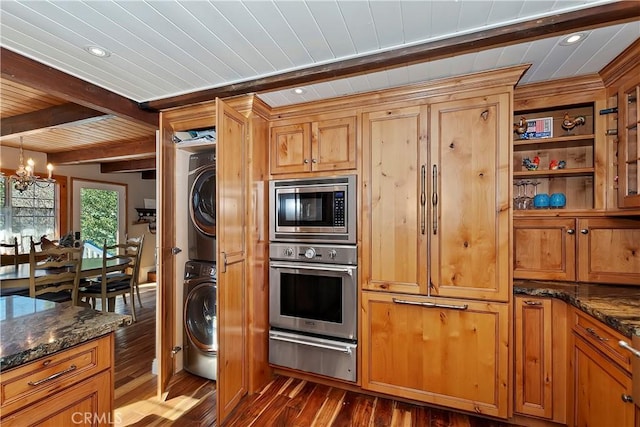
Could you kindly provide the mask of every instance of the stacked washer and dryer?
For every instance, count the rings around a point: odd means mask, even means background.
[[[216,284],[217,280],[216,259],[216,182],[215,151],[210,151],[192,154],[189,159],[188,189],[189,193],[188,248],[189,261],[185,265],[184,300],[183,310],[184,314],[184,369],[193,374],[213,380],[217,379],[217,313]]]

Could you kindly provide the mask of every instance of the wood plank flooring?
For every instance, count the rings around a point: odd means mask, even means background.
[[[277,376],[258,393],[246,397],[226,421],[223,427],[358,427],[507,427],[512,425],[468,415],[366,395],[283,376]],[[216,426],[216,405],[215,382],[198,377],[182,371],[173,377],[166,396],[161,400],[156,397],[156,376],[151,373],[152,363],[155,356],[155,283],[141,286],[143,308],[136,307],[138,322],[116,331],[115,368],[115,426],[186,426],[211,427]],[[130,299],[125,305],[119,296],[116,302],[116,312],[130,314]]]

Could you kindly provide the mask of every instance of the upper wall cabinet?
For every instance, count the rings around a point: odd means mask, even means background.
[[[312,121],[294,121],[290,120],[274,122],[271,127],[270,138],[270,174],[304,173],[310,172],[348,170],[356,168],[356,116],[345,117],[321,119]]]
[[[558,209],[581,210],[605,209],[607,178],[615,173],[608,170],[607,153],[605,145],[605,120],[598,111],[604,109],[605,94],[602,82],[592,81],[580,82],[576,85],[568,80],[550,84],[531,85],[516,91],[513,132],[513,180],[514,214],[521,215],[534,210],[539,214],[547,212],[555,214]]]

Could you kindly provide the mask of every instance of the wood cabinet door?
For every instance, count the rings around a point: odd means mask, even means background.
[[[310,123],[302,123],[279,126],[272,126],[270,133],[270,174],[276,174],[306,172],[311,170],[311,127]]]
[[[219,347],[217,368],[217,419],[221,424],[247,392],[248,383],[247,376],[246,344],[247,314],[246,307],[247,247],[247,219],[250,214],[246,209],[248,147],[247,122],[245,117],[217,98],[216,102],[217,156],[217,216],[216,220],[217,232],[217,319],[218,325],[217,330]]]
[[[361,216],[362,242],[361,283],[364,288],[411,293],[427,293],[427,242],[425,234],[426,208],[421,201],[425,196],[424,176],[421,171],[426,163],[427,144],[426,131],[427,108],[418,106],[363,114],[363,170],[361,188],[363,211],[367,213]]]
[[[428,170],[432,216],[428,229],[430,235],[431,285],[437,295],[464,298],[472,298],[508,301],[510,297],[510,204],[511,184],[509,180],[510,150],[510,93],[506,93],[440,103],[432,105],[429,124],[431,135],[431,166]]]
[[[589,282],[640,285],[640,220],[609,218],[584,218],[578,220],[578,280]]]
[[[346,117],[330,120],[318,121],[312,123],[312,157],[312,170],[317,171],[347,170],[356,168],[356,117]]]
[[[567,281],[574,281],[576,276],[576,229],[575,218],[546,218],[526,219],[516,218],[513,222],[513,277],[519,279],[558,280]]]
[[[82,425],[87,426],[111,426],[121,422],[117,413],[113,413],[113,382],[110,369],[73,386],[51,394],[47,397],[7,417],[3,417],[1,423],[3,427],[20,427],[27,426],[52,427]]]
[[[606,358],[581,338],[574,335],[574,342],[572,360],[574,365],[572,398],[573,402],[572,424],[579,427],[597,426],[634,427],[635,405],[631,402],[625,401],[625,396],[631,396],[632,383],[630,374]]]
[[[509,304],[474,302],[451,299],[433,298],[364,291],[362,306],[362,385],[364,389],[468,411],[480,414],[506,418],[508,406],[509,360]]]
[[[552,357],[552,300],[547,298],[515,297],[515,411],[522,414],[551,419],[553,413],[553,380]]]

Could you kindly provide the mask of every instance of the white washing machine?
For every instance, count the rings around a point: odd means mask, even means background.
[[[216,268],[214,263],[194,261],[188,261],[185,266],[184,299],[184,336],[183,340],[184,356],[184,369],[193,374],[213,380],[217,380],[217,355],[218,349],[217,330]]]
[[[188,247],[188,255],[190,260],[216,262],[216,164],[215,151],[209,149],[208,151],[192,154],[189,159],[188,187],[189,195]]]

